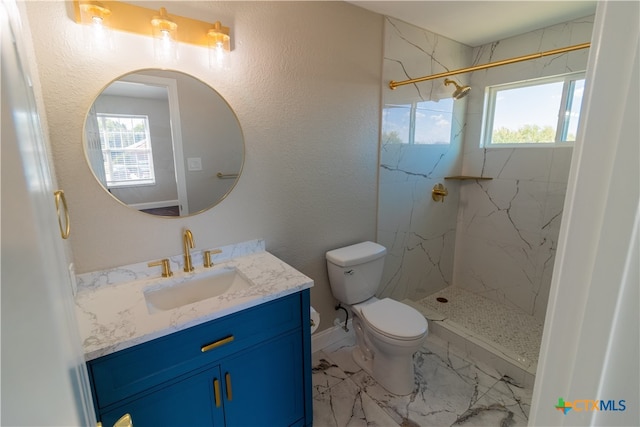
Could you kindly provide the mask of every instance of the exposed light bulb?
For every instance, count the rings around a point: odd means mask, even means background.
[[[111,15],[110,10],[98,3],[86,3],[81,5],[80,9],[82,22],[86,24],[84,38],[88,49],[92,51],[102,52],[113,49],[112,35],[106,19]]]
[[[107,42],[110,34],[109,30],[105,27],[103,18],[95,15],[92,19],[92,25],[91,25],[94,36],[99,43],[103,44]]]
[[[226,69],[230,69],[230,38],[228,34],[228,28],[223,28],[220,22],[216,22],[213,29],[209,30],[208,34],[209,40],[209,60],[211,68]]]
[[[178,57],[176,36],[177,24],[170,20],[166,12],[166,8],[160,8],[160,16],[155,16],[151,21],[154,33],[154,47],[156,59],[157,59],[163,62],[172,62],[176,61]]]

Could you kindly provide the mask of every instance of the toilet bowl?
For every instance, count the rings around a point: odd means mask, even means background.
[[[413,354],[420,349],[426,339],[428,332],[428,326],[426,320],[419,312],[404,304],[388,298],[380,300],[373,298],[351,307],[354,316],[353,323],[356,335],[357,346],[353,351],[353,357],[357,364],[375,379],[380,385],[393,394],[402,395],[410,394],[414,388],[414,377]]]
[[[428,333],[428,324],[424,316],[412,307],[389,298],[379,299],[374,296],[381,279],[386,249],[382,246],[372,242],[365,242],[330,251],[326,254],[330,283],[334,297],[349,307],[353,314],[353,323],[357,341],[353,353],[354,360],[383,387],[393,394],[402,395],[410,394],[414,388],[414,377],[413,354],[423,345]]]

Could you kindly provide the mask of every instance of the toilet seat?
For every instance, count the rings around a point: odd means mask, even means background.
[[[361,312],[364,319],[373,330],[387,337],[398,340],[414,340],[420,338],[426,334],[428,329],[428,325],[424,316],[412,307],[389,298],[385,298],[371,303],[361,307]]]

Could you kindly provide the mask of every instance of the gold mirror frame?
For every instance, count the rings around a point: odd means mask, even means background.
[[[201,213],[217,205],[235,188],[242,172],[245,156],[245,146],[243,132],[236,114],[224,98],[214,89],[200,80],[183,72],[174,70],[142,69],[122,75],[107,84],[96,96],[84,120],[83,133],[83,146],[86,160],[95,179],[107,193],[121,204],[143,213],[166,218],[183,218]],[[147,114],[155,180],[153,184],[107,185],[106,169],[111,168],[108,176],[130,175],[128,164],[106,165],[105,155],[112,159],[118,149],[104,150],[101,138],[98,120],[105,120],[105,115],[131,115],[142,116],[142,105],[147,104],[156,106]],[[163,79],[174,80],[175,86],[169,81],[162,96]],[[165,207],[159,205],[169,201],[176,201],[178,205]],[[175,190],[171,183],[171,170],[174,174]],[[146,91],[147,95],[137,95],[139,89]],[[115,157],[124,155],[122,149]],[[121,172],[114,172],[114,167],[120,168]],[[157,149],[152,143],[157,140]],[[146,88],[142,82],[147,81]],[[159,99],[166,96],[167,100]]]

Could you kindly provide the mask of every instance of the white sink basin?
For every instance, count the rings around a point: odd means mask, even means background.
[[[170,310],[207,299],[250,287],[251,283],[246,279],[233,267],[222,267],[214,270],[204,276],[192,277],[180,282],[170,282],[160,285],[155,285],[144,290],[144,295],[149,313],[151,314],[162,311]]]

